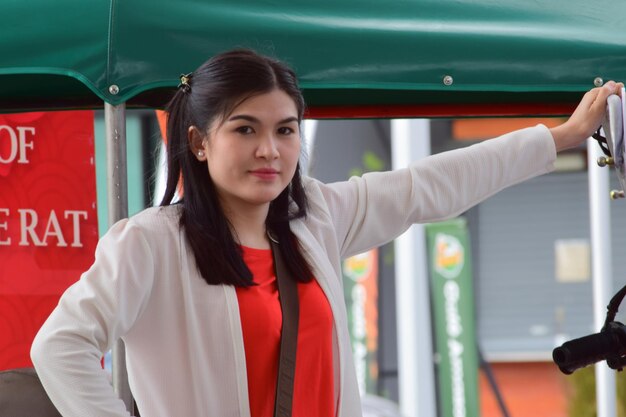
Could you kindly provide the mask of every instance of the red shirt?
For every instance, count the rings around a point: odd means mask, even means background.
[[[245,349],[251,417],[273,417],[274,409],[282,316],[271,250],[256,249],[243,247],[243,258],[253,275],[256,286],[236,289],[238,299]],[[334,415],[334,378],[332,348],[332,313],[328,301],[315,279],[309,283],[298,283],[300,310],[294,391],[292,413],[293,417],[328,417]]]

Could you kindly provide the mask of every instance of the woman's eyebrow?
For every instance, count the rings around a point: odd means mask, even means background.
[[[261,121],[257,118],[253,116],[244,114],[239,114],[241,115],[235,115],[229,118],[228,121],[244,120],[248,121],[252,123],[261,123]],[[279,121],[278,124],[285,124],[293,122],[298,122],[298,118],[296,117],[291,116],[286,118]]]
[[[244,120],[255,123],[260,123],[259,119],[249,115],[241,114],[243,115],[235,115],[229,118],[228,121]]]
[[[280,121],[279,120],[279,124],[285,124],[294,122],[298,122],[298,118],[296,117],[289,117],[284,119]]]

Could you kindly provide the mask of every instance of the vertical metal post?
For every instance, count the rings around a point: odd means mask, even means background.
[[[587,142],[589,186],[592,263],[594,330],[598,332],[605,322],[606,308],[613,293],[612,278],[611,236],[610,231],[609,180],[610,167],[600,168],[596,162],[597,158],[602,155],[599,148],[594,140],[590,138]],[[615,372],[609,368],[603,361],[595,365],[597,412],[597,417],[616,417],[616,389]]]
[[[436,417],[435,387],[429,281],[427,266],[427,252],[424,225],[414,225],[395,241],[395,263],[398,346],[399,400],[402,416]],[[430,120],[393,120],[391,125],[392,163],[393,169],[405,168],[411,162],[430,155]]]
[[[105,124],[106,136],[108,215],[109,227],[119,220],[128,217],[127,157],[126,140],[126,126],[125,103],[115,106],[105,103]],[[112,360],[113,386],[115,391],[126,405],[127,409],[132,413],[133,409],[133,400],[128,381],[126,366],[124,343],[118,339],[112,350]]]
[[[305,149],[304,152],[301,152],[300,166],[302,174],[309,175],[311,169],[313,152],[317,129],[318,121],[313,119],[307,119],[302,122],[303,128],[303,141],[305,145]]]

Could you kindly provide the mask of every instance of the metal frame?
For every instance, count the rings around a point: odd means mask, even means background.
[[[406,416],[435,417],[437,413],[435,391],[435,379],[433,361],[433,350],[429,282],[427,263],[427,251],[424,225],[416,224],[394,241],[395,253],[396,298],[398,338],[398,378],[400,411]],[[392,120],[391,130],[392,142],[392,169],[406,168],[411,162],[431,155],[430,121],[422,119],[404,120]]]
[[[603,169],[596,164],[596,159],[602,155],[600,148],[594,140],[590,138],[587,143],[588,157],[588,166],[591,244],[592,254],[592,275],[594,328],[598,330],[604,326],[606,309],[613,292],[613,281],[611,248],[609,190],[609,169]],[[595,364],[597,413],[597,417],[616,417],[616,387],[615,372],[606,366],[604,362]]]
[[[106,140],[107,174],[108,216],[109,226],[124,218],[128,218],[128,192],[127,169],[126,124],[126,104],[114,105],[105,102],[105,122]],[[113,386],[115,391],[125,404],[131,414],[134,406],[129,384],[125,358],[125,350],[123,340],[116,341],[112,351]]]

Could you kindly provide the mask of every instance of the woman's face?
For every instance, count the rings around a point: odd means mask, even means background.
[[[253,96],[240,103],[225,119],[214,122],[202,142],[203,155],[199,156],[196,150],[196,158],[207,162],[208,170],[225,210],[245,210],[250,207],[267,206],[287,187],[294,175],[300,153],[301,144],[297,109],[293,100],[283,90],[275,89],[270,92]]]

